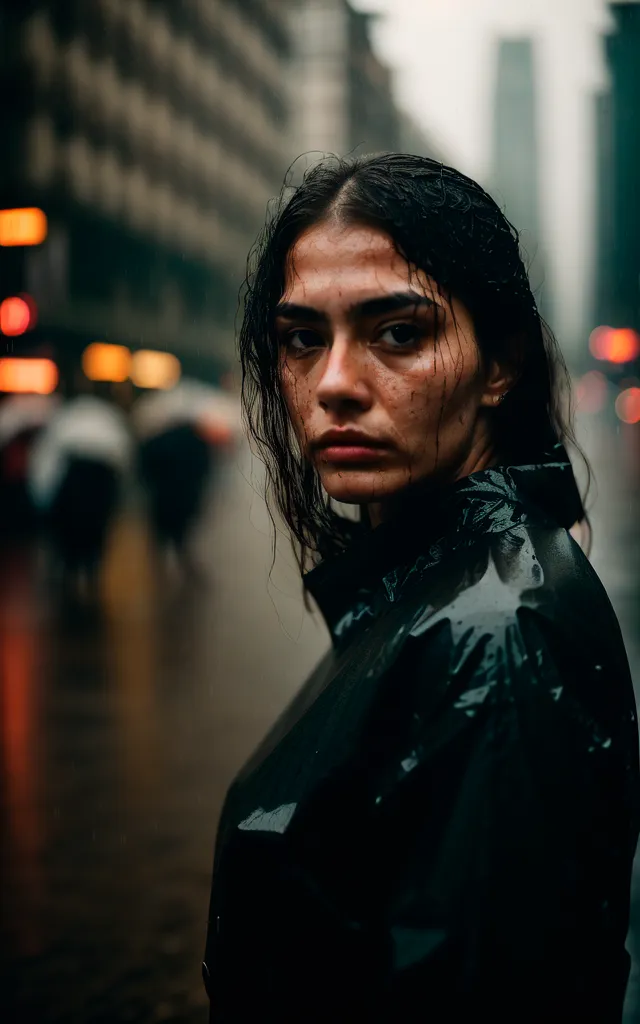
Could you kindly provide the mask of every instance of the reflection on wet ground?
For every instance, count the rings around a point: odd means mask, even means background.
[[[280,569],[267,589],[270,555],[267,524],[252,525],[251,492],[240,476],[204,527],[198,546],[205,571],[196,579],[181,580],[156,567],[139,517],[129,513],[116,527],[104,575],[100,608],[87,612],[62,602],[42,552],[30,547],[3,552],[0,582],[0,640],[3,840],[2,848],[3,946],[10,951],[3,987],[12,1011],[2,1019],[25,1022],[205,1021],[206,1011],[200,972],[216,820],[229,779],[314,662],[325,642],[323,630],[304,620],[294,575]]]
[[[636,692],[636,700],[640,705],[640,589],[638,585],[640,564],[638,517],[637,511],[640,500],[640,431],[635,427],[601,419],[584,418],[579,424],[579,438],[590,460],[594,473],[594,482],[589,503],[593,528],[593,543],[591,559],[607,590],[617,613],[625,640]],[[627,945],[633,959],[624,1015],[624,1024],[636,1024],[640,1018],[640,852],[636,856],[631,903],[630,932]]]
[[[106,564],[99,607],[87,612],[63,601],[45,552],[32,545],[2,551],[0,578],[0,789],[3,923],[5,1020],[22,1024],[168,1021],[204,1024],[208,1013],[200,976],[215,826],[228,780],[297,687],[326,644],[324,629],[304,613],[292,558],[280,558],[270,578],[271,553],[268,521],[247,480],[246,468],[229,474],[220,497],[211,505],[196,546],[203,572],[183,579],[156,564],[140,517],[133,508],[117,523]],[[610,438],[585,435],[601,483],[594,521],[594,559],[620,614],[635,671],[637,665],[636,575],[629,553],[636,522],[629,505],[637,491],[636,453],[626,438],[614,433]],[[639,983],[633,974],[627,1022],[637,1020]],[[639,900],[634,897],[634,928],[640,932]]]

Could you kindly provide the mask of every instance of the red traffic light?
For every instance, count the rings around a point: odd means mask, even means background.
[[[34,328],[37,320],[37,309],[35,301],[28,295],[7,297],[0,304],[0,333],[12,337],[19,336]]]

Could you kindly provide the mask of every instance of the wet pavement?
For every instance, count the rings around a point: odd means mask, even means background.
[[[640,431],[637,426],[622,425],[615,420],[611,418],[584,418],[578,422],[580,440],[593,468],[595,480],[588,506],[593,527],[593,542],[591,560],[608,592],[620,622],[631,667],[637,702],[640,706],[640,520],[638,514],[640,507]],[[640,1020],[640,850],[636,856],[632,890],[630,929],[627,947],[632,956],[632,966],[625,1007],[624,1024],[637,1024]]]
[[[195,545],[202,569],[197,579],[185,580],[156,566],[140,518],[132,511],[117,524],[104,577],[101,613],[80,615],[72,607],[62,607],[43,554],[28,548],[4,554],[0,585],[0,670],[2,701],[2,882],[4,966],[2,1020],[14,1023],[156,1021],[205,1022],[206,1013],[200,966],[204,944],[213,845],[217,819],[228,782],[326,645],[323,627],[312,625],[304,612],[291,560],[280,560],[269,583],[271,553],[268,521],[243,474],[230,472],[223,498],[211,508]]]
[[[3,552],[0,569],[1,874],[3,962],[1,1020],[23,1024],[78,1024],[168,1021],[205,1024],[207,1013],[200,973],[216,822],[228,782],[328,643],[323,626],[304,611],[294,562],[284,543],[272,574],[270,524],[251,482],[251,467],[245,457],[225,475],[194,544],[200,571],[184,578],[172,567],[158,566],[135,503],[118,522],[111,541],[99,609],[82,612],[62,600],[46,553],[31,544]],[[594,513],[594,562],[608,588],[624,630],[637,683],[639,679],[637,570],[628,546],[636,543],[635,495],[639,495],[640,451],[636,434],[584,423],[582,433],[600,482]],[[634,972],[629,995],[627,1024],[640,1020],[640,981]],[[640,936],[640,885],[633,906],[634,929]]]

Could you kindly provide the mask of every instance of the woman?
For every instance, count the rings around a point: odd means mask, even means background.
[[[218,833],[204,973],[214,1021],[365,1021],[620,1022],[629,965],[625,948],[631,867],[638,831],[639,788],[635,705],[625,652],[612,607],[586,557],[566,531],[586,516],[563,444],[571,436],[560,403],[566,371],[537,311],[513,230],[487,193],[462,174],[423,158],[394,154],[321,164],[281,203],[257,250],[246,299],[241,345],[248,422],[271,471],[277,505],[297,544],[301,567],[319,562],[304,578],[332,633],[331,650],[236,779],[227,796]],[[359,523],[340,513],[340,503],[360,508]]]

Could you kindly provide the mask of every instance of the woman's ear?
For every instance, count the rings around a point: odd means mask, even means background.
[[[516,382],[518,373],[497,360],[491,360],[485,380],[480,405],[487,407],[495,407],[504,399]]]

